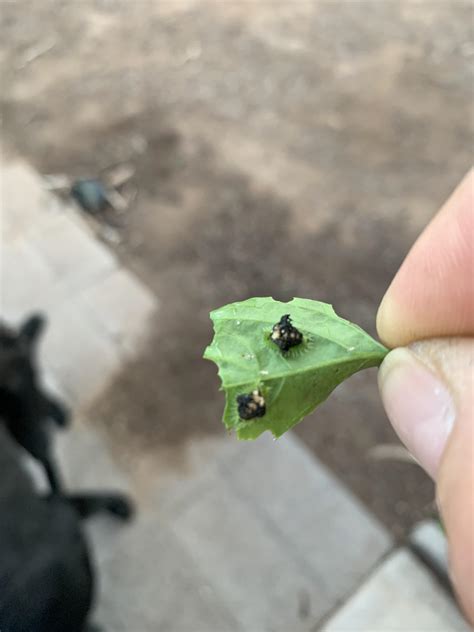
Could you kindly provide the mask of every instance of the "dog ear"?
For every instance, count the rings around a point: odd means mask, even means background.
[[[46,324],[46,319],[40,314],[33,314],[24,321],[19,330],[19,339],[24,342],[29,346],[31,346],[37,343],[38,339],[42,332]]]

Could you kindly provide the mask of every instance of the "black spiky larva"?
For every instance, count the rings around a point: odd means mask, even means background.
[[[280,349],[284,353],[290,350],[289,349],[302,343],[303,339],[303,335],[297,328],[292,325],[290,315],[288,314],[282,316],[279,322],[273,326],[270,338]]]
[[[238,395],[236,399],[238,407],[238,413],[240,418],[244,420],[250,420],[255,418],[264,417],[266,410],[265,400],[258,389],[251,392],[251,393]]]

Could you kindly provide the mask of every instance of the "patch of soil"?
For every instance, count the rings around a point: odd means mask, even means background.
[[[130,237],[119,250],[122,257],[153,287],[161,301],[161,309],[144,353],[124,370],[93,411],[114,436],[123,431],[122,445],[138,442],[139,452],[173,448],[177,454],[191,437],[224,432],[220,420],[224,403],[214,365],[202,360],[202,352],[213,336],[208,311],[222,304],[254,295],[270,295],[285,301],[295,296],[314,296],[334,303],[338,311],[372,331],[377,301],[384,290],[395,262],[393,253],[404,248],[408,235],[395,226],[399,218],[377,219],[363,226],[343,208],[334,208],[334,217],[316,235],[295,230],[294,215],[286,202],[267,190],[259,190],[248,178],[223,166],[209,147],[198,143],[193,152],[176,144],[178,170],[171,170],[149,197],[142,196],[129,228]],[[369,454],[371,448],[382,443],[399,443],[386,420],[377,392],[375,371],[368,371],[349,380],[315,413],[296,428],[299,437],[399,536],[416,520],[432,513],[433,485],[417,466],[404,463],[374,461]],[[395,235],[399,243],[387,252],[383,235]],[[358,244],[356,249],[347,246],[348,238]]]

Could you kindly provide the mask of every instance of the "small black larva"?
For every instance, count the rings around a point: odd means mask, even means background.
[[[266,407],[264,398],[258,390],[255,390],[248,394],[242,394],[236,397],[238,408],[238,413],[240,418],[244,420],[249,420],[264,416],[266,411]]]
[[[291,324],[291,319],[289,314],[287,314],[282,316],[279,322],[273,326],[270,338],[281,350],[282,352],[286,352],[291,348],[300,344],[303,340],[303,336],[299,330]]]

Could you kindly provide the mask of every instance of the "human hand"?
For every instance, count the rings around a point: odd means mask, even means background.
[[[377,319],[377,329],[382,340],[390,347],[398,347],[385,358],[379,373],[379,386],[386,411],[398,435],[421,465],[436,480],[438,504],[449,541],[450,563],[453,584],[468,618],[474,625],[474,337],[474,200],[474,170],[465,178],[413,246],[391,284],[379,308]]]

